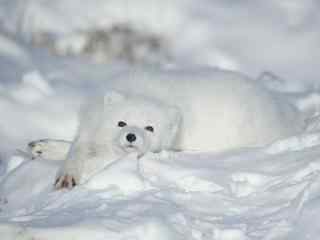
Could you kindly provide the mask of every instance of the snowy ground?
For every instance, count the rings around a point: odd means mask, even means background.
[[[55,175],[60,161],[30,160],[29,155],[23,153],[28,142],[42,138],[72,139],[75,132],[78,107],[88,95],[96,92],[106,79],[131,64],[147,63],[162,64],[170,67],[203,64],[238,70],[266,83],[268,87],[281,92],[306,114],[317,115],[320,98],[317,93],[320,75],[317,71],[320,58],[319,4],[316,0],[294,1],[202,1],[180,0],[150,1],[142,0],[130,1],[120,0],[112,1],[94,0],[87,3],[74,0],[0,0],[0,108],[2,112],[0,120],[0,135],[3,140],[0,147],[0,239],[20,239],[26,240],[45,239],[192,239],[196,240],[317,239],[320,233],[320,224],[316,221],[320,205],[319,197],[320,191],[320,139],[318,118],[311,119],[308,126],[315,131],[276,142],[263,148],[242,150],[220,154],[192,152],[149,154],[138,160],[131,155],[110,166],[85,184],[70,191],[52,191]],[[89,33],[103,30],[102,39],[108,38],[108,44],[96,49],[88,47],[87,43],[94,40]],[[265,75],[258,77],[264,71],[273,72]],[[97,56],[101,49],[105,53]]]

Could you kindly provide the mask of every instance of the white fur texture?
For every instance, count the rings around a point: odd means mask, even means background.
[[[283,99],[260,84],[239,73],[212,68],[202,68],[194,70],[181,70],[177,69],[169,70],[149,69],[142,68],[122,73],[106,81],[106,88],[142,95],[155,98],[167,104],[177,106],[182,114],[182,123],[178,140],[174,148],[180,150],[219,151],[243,147],[253,147],[265,145],[277,139],[293,135],[302,131],[304,123],[298,112]]]
[[[253,147],[262,146],[275,140],[299,133],[303,130],[303,122],[297,111],[283,99],[260,84],[238,73],[210,68],[184,71],[178,70],[140,69],[122,73],[107,81],[105,87],[109,92],[103,97],[97,98],[84,112],[78,133],[57,182],[57,187],[68,187],[86,179],[109,163],[131,152],[141,155],[148,151],[156,152],[164,149],[210,151],[216,152],[243,147]],[[131,145],[127,137],[130,133],[135,135],[135,140]],[[154,133],[146,130],[146,126],[154,126]],[[126,122],[122,127],[117,126],[120,121]],[[123,92],[131,96],[124,96],[116,91]],[[177,108],[182,116],[181,124]]]
[[[63,168],[61,170],[58,177],[57,187],[70,187],[70,185],[84,181],[112,162],[132,152],[136,153],[140,156],[149,151],[156,152],[167,149],[171,149],[174,143],[180,123],[180,113],[176,108],[165,105],[157,101],[136,96],[133,97],[124,95],[117,92],[110,91],[94,100],[84,110],[81,118],[77,136],[72,145]],[[130,139],[129,135],[134,136],[134,139]],[[149,128],[152,127],[152,132]]]

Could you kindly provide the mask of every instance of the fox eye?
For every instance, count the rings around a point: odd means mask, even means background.
[[[126,122],[122,121],[119,121],[118,123],[118,127],[123,127],[127,125]]]
[[[152,132],[154,132],[154,128],[151,126],[147,126],[146,125],[145,130]]]

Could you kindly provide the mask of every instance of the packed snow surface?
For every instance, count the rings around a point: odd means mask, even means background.
[[[0,239],[9,240],[93,239],[150,240],[166,239],[215,240],[282,240],[319,239],[320,224],[317,220],[320,210],[320,157],[319,110],[320,103],[318,66],[320,57],[319,4],[316,0],[266,1],[231,1],[205,0],[201,2],[176,0],[154,1],[141,0],[131,1],[120,0],[112,1],[94,0],[89,2],[72,0],[0,0],[0,135],[2,140],[0,146]],[[221,153],[203,152],[171,152],[149,153],[138,159],[134,152],[108,166],[86,182],[70,190],[54,190],[53,185],[62,161],[48,160],[47,156],[33,158],[26,146],[32,141],[45,138],[58,139],[60,144],[72,140],[76,131],[78,110],[85,100],[99,91],[106,81],[126,69],[128,64],[144,63],[183,68],[203,64],[242,72],[261,82],[269,89],[276,92],[296,107],[306,119],[306,128],[304,133],[284,139],[280,139],[264,147],[234,150]],[[49,148],[48,154],[54,159],[59,159],[66,154],[66,149],[58,144]]]
[[[1,231],[7,239],[68,239],[87,239],[90,235],[90,239],[224,239],[287,239],[303,239],[309,234],[318,234],[316,223],[302,234],[300,228],[310,221],[313,215],[312,209],[316,209],[320,191],[319,173],[320,165],[318,161],[320,150],[320,135],[310,133],[302,136],[278,141],[264,148],[254,149],[244,149],[240,151],[221,154],[199,153],[194,152],[184,153],[162,152],[158,154],[150,153],[139,159],[133,153],[111,164],[87,182],[72,190],[54,191],[53,184],[61,161],[39,159],[31,160],[21,154],[11,157],[7,165],[15,165],[3,179],[0,186],[1,198]]]

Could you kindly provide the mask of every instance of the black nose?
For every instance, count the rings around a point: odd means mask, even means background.
[[[135,141],[136,139],[136,138],[135,134],[129,133],[128,135],[127,133],[126,139],[131,143]]]

